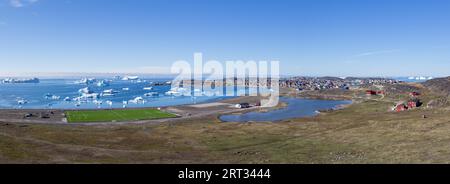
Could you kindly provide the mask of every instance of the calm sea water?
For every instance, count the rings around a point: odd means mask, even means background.
[[[352,101],[346,101],[324,100],[317,100],[296,98],[281,97],[280,101],[288,103],[287,107],[272,111],[266,112],[252,112],[241,114],[223,115],[219,117],[221,121],[228,122],[248,122],[250,121],[257,122],[278,121],[288,119],[306,117],[317,115],[317,110],[324,110],[334,108],[339,105],[350,104]]]
[[[114,80],[108,86],[102,87],[98,87],[95,83],[90,85],[82,84],[75,84],[76,79],[45,79],[37,84],[0,84],[0,109],[18,108],[31,109],[45,109],[49,108],[58,109],[80,109],[113,108],[123,108],[123,101],[130,101],[137,97],[141,97],[145,99],[145,103],[128,103],[127,107],[158,107],[209,102],[225,99],[231,97],[216,96],[210,97],[204,96],[200,97],[182,96],[177,96],[165,95],[165,93],[171,89],[171,85],[153,86],[153,90],[144,90],[144,87],[150,86],[152,82],[165,82],[170,80],[159,80],[145,79],[145,82],[138,83],[129,81]],[[103,104],[96,103],[92,100],[80,103],[72,99],[80,96],[79,89],[89,87],[95,93],[100,93],[106,90],[112,89],[118,92],[112,96],[101,97],[96,101]],[[48,94],[57,96],[61,99],[47,99],[44,97]],[[155,96],[145,97],[144,94],[149,92],[159,93]],[[25,104],[20,104],[17,102],[23,99],[28,102]],[[63,101],[67,96],[72,101]],[[112,106],[106,103],[108,101],[113,102]],[[126,92],[122,88],[130,88]],[[239,90],[246,90],[244,89],[236,89]]]

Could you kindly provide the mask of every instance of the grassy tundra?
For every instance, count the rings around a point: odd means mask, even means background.
[[[450,115],[448,106],[437,108],[421,108],[399,113],[389,111],[392,105],[406,96],[365,97],[360,91],[354,91],[353,94],[344,94],[355,99],[355,103],[344,109],[324,113],[315,117],[288,120],[276,123],[221,123],[215,115],[159,124],[123,125],[94,125],[90,126],[74,125],[58,125],[20,124],[0,122],[0,163],[7,163],[446,163],[450,162]],[[435,97],[430,93],[424,91],[425,104]],[[292,91],[291,95],[299,95]]]

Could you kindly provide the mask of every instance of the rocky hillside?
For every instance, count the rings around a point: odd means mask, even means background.
[[[442,95],[449,96],[450,94],[450,77],[445,77],[447,78],[439,78],[433,79],[423,83],[423,85],[433,92],[437,94]]]

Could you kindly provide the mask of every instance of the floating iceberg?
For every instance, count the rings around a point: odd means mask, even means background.
[[[56,100],[60,100],[60,96],[53,95],[49,93],[48,93],[43,97],[46,99]]]
[[[179,88],[173,88],[169,91],[165,93],[166,95],[173,96],[179,96],[185,94],[189,92],[186,88],[181,88],[181,87]]]
[[[100,95],[96,93],[93,93],[89,94],[83,94],[81,97],[89,99],[89,98],[93,99],[97,99],[99,96]]]
[[[15,79],[11,78],[7,78],[3,80],[2,79],[2,83],[38,83],[41,81],[37,78],[23,79]]]
[[[18,105],[23,105],[28,103],[28,101],[24,99],[18,99],[17,102]]]
[[[113,102],[108,100],[107,102],[106,100],[106,104],[110,106],[111,108],[113,104]]]
[[[153,87],[144,87],[143,90],[153,90]]]
[[[86,85],[95,83],[96,81],[96,79],[94,78],[83,78],[77,81],[75,81],[75,84],[86,84]]]
[[[98,106],[103,104],[103,102],[98,100],[95,100],[92,102]]]
[[[131,100],[129,100],[129,103],[140,104],[138,103],[144,104],[145,102],[145,100],[141,97],[136,97],[135,99]]]
[[[137,80],[140,78],[137,76],[126,76],[121,79],[125,81],[132,80]]]
[[[145,93],[144,96],[148,97],[152,96],[156,96],[160,95],[156,92],[152,92],[148,93]]]
[[[112,90],[114,89],[107,89],[109,90],[104,90],[102,94],[100,95],[103,96],[113,96],[117,93],[119,92]]]
[[[91,91],[89,87],[85,87],[87,88],[83,88],[78,91],[79,93],[84,94],[88,94],[93,93],[92,89]]]
[[[112,94],[118,93],[119,92],[112,90],[114,89],[107,89],[109,90],[104,90],[103,93],[107,93]]]
[[[102,80],[98,82],[97,85],[99,87],[105,87],[110,85],[109,81],[103,80]]]
[[[174,91],[170,90],[172,91],[167,91],[165,94],[169,96],[176,96],[181,95],[181,93],[177,91]]]

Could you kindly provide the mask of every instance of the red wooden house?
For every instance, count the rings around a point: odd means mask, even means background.
[[[372,90],[367,90],[366,93],[366,95],[377,95],[377,92]]]
[[[409,95],[412,97],[416,97],[422,95],[420,93],[416,92],[411,92]]]
[[[399,112],[405,111],[409,108],[403,104],[399,104],[395,107],[395,111],[398,112]]]

